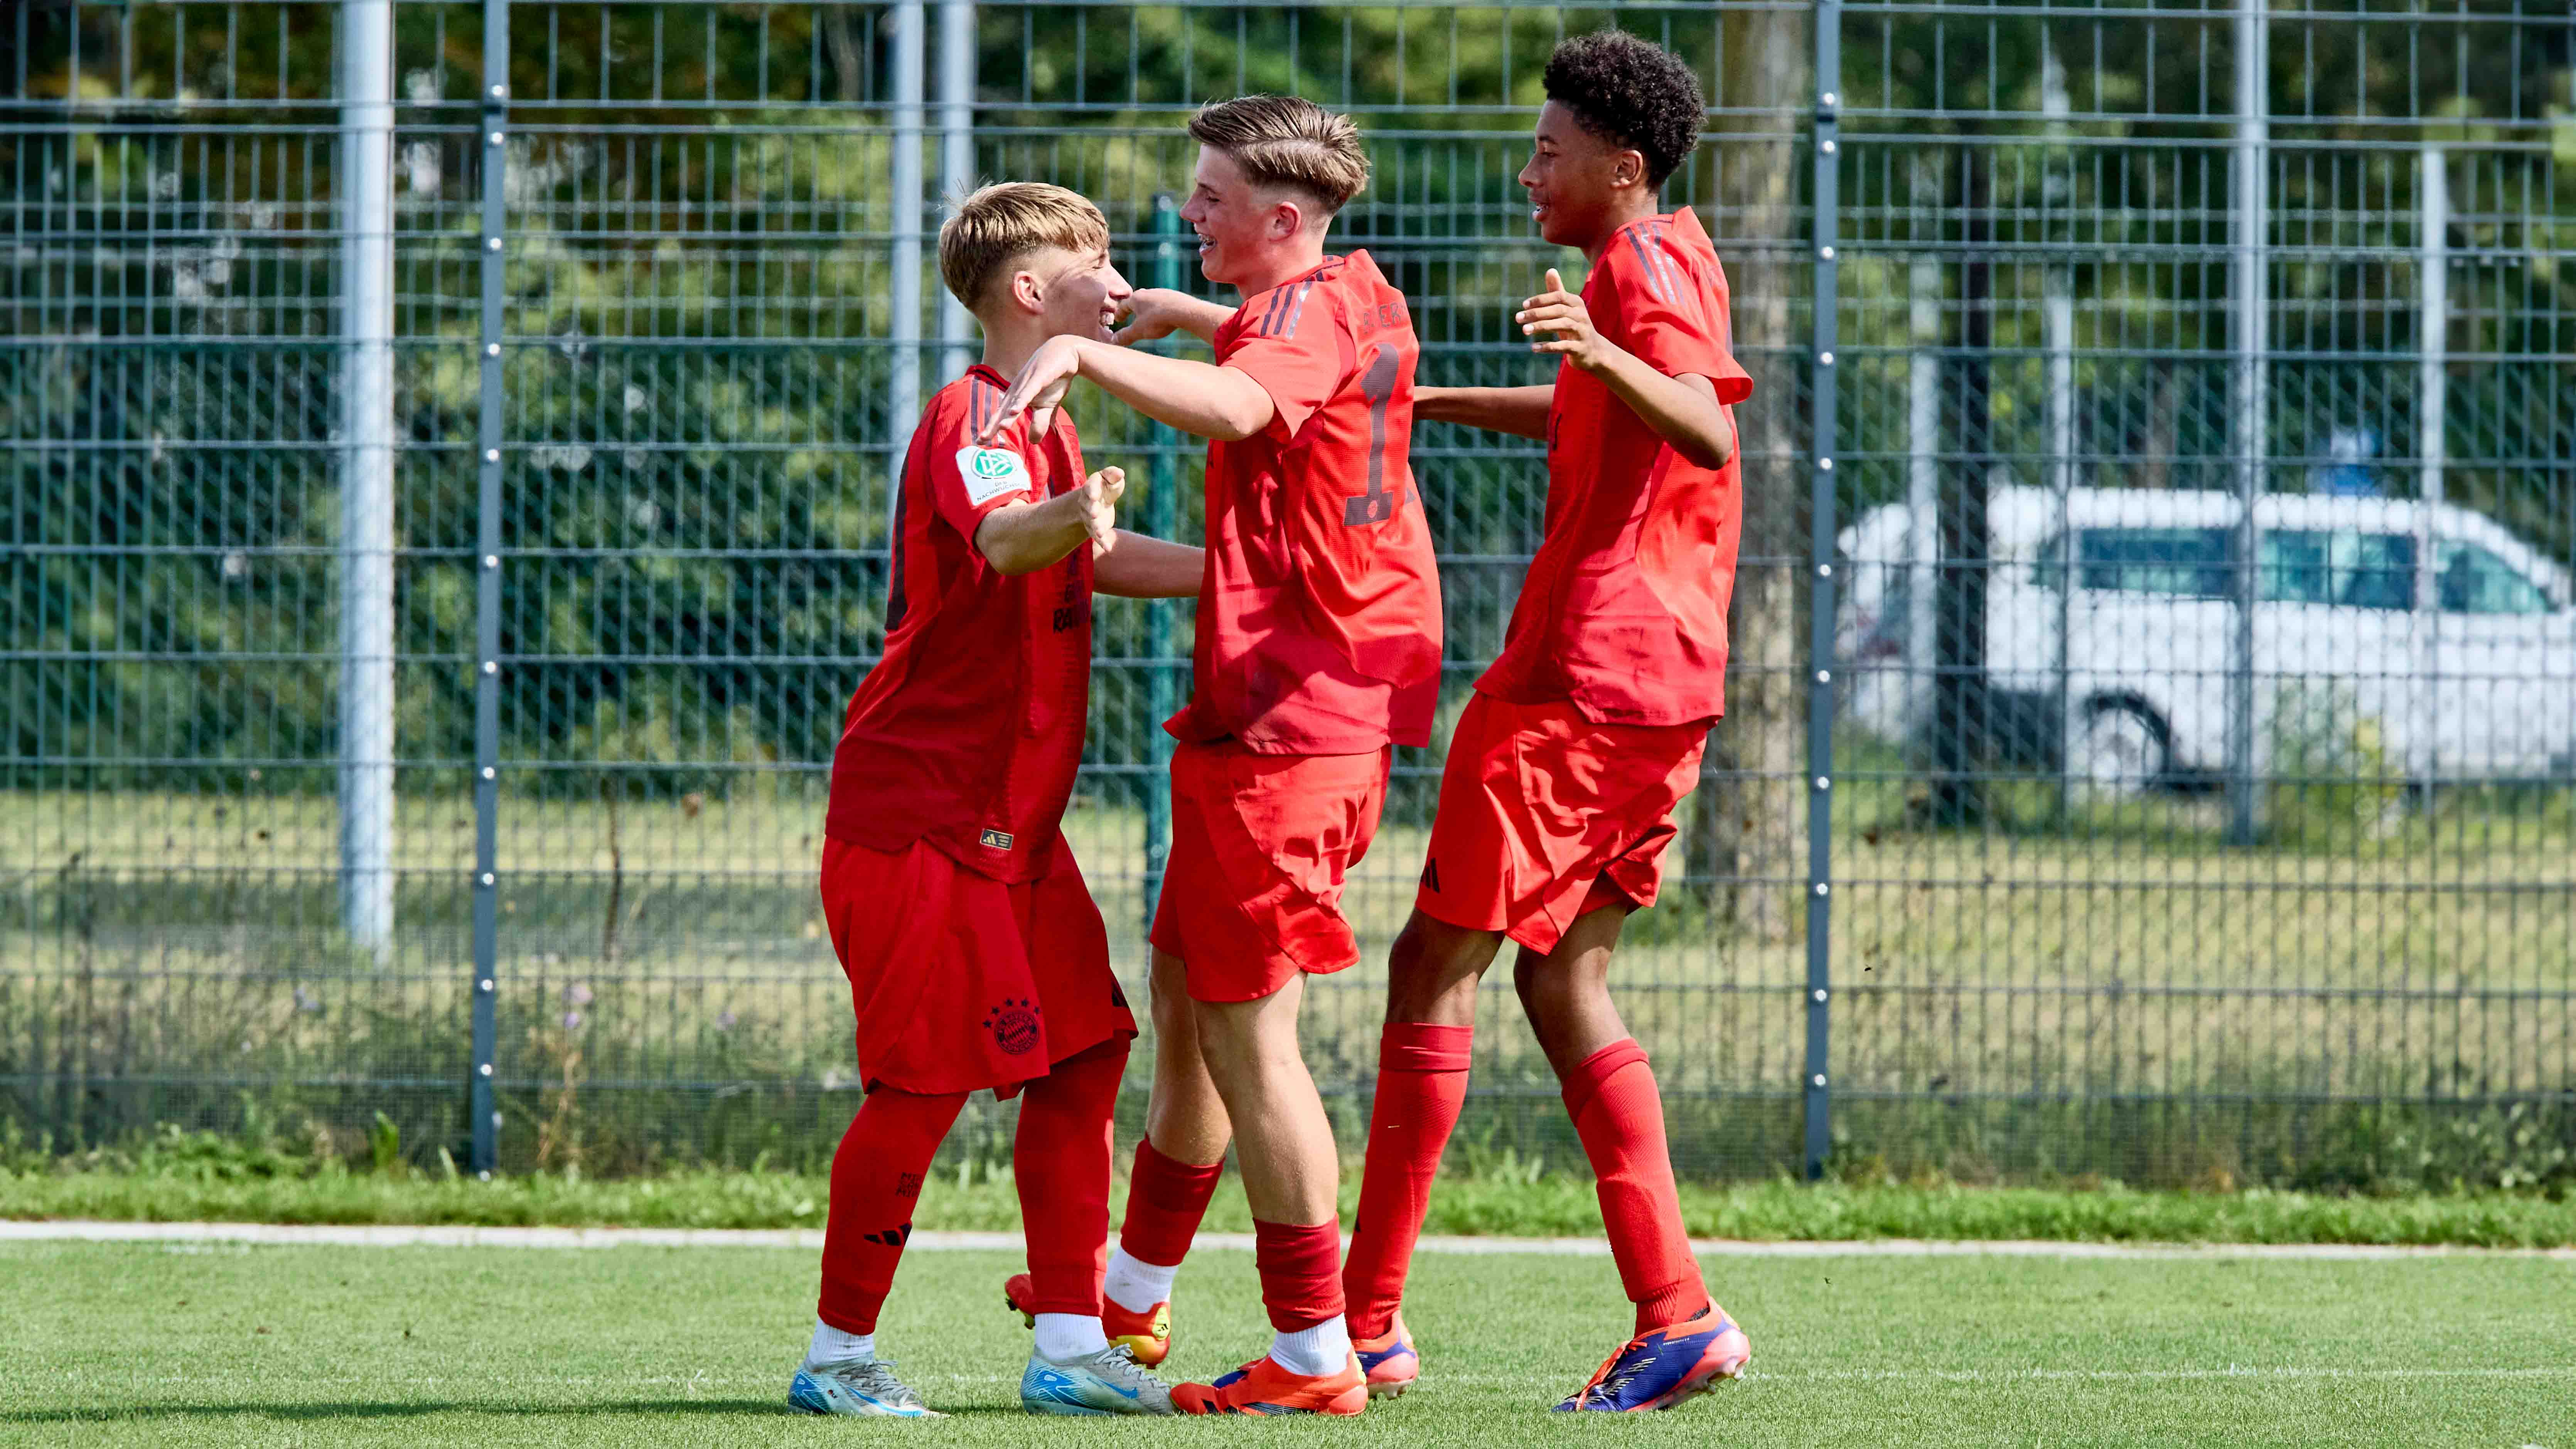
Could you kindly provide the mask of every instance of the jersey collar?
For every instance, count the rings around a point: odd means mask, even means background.
[[[1319,264],[1305,273],[1297,274],[1259,293],[1247,294],[1243,299],[1243,310],[1247,310],[1256,302],[1292,287],[1317,280],[1339,268],[1350,268],[1355,276],[1365,279],[1380,276],[1367,250],[1361,249],[1346,254],[1325,256]]]
[[[1626,224],[1613,234],[1614,243],[1631,232],[1646,231],[1660,225],[1671,227],[1677,239],[1687,245],[1694,243],[1713,251],[1713,246],[1694,209],[1684,206],[1669,214],[1651,214]]]

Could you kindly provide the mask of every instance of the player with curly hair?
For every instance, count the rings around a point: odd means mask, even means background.
[[[1547,440],[1550,477],[1545,529],[1497,659],[1455,726],[1414,914],[1391,951],[1389,995],[1362,1192],[1344,1277],[1350,1334],[1374,1394],[1402,1393],[1421,1363],[1398,1311],[1430,1184],[1465,1097],[1477,984],[1507,938],[1519,946],[1514,983],[1593,1167],[1612,1252],[1635,1313],[1634,1334],[1560,1410],[1665,1409],[1738,1373],[1750,1355],[1747,1337],[1709,1297],[1682,1226],[1656,1079],[1607,990],[1609,964],[1625,917],[1655,901],[1676,805],[1697,782],[1707,733],[1720,713],[1742,494],[1731,405],[1750,395],[1751,380],[1731,356],[1727,282],[1708,236],[1690,208],[1660,212],[1659,190],[1695,147],[1704,111],[1697,78],[1677,56],[1631,35],[1609,31],[1566,40],[1547,64],[1532,159],[1519,175],[1544,240],[1581,250],[1590,269],[1578,295],[1552,270],[1514,318],[1535,349],[1559,361],[1551,386],[1418,389],[1416,416]]]

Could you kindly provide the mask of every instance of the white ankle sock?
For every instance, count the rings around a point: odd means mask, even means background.
[[[1292,1372],[1303,1375],[1321,1375],[1339,1372],[1348,1364],[1352,1350],[1345,1318],[1338,1316],[1300,1331],[1276,1333],[1269,1356]]]
[[[1122,1248],[1113,1252],[1104,1277],[1103,1290],[1107,1297],[1128,1311],[1141,1313],[1169,1300],[1180,1265],[1163,1266],[1144,1263],[1132,1257]]]
[[[1107,1347],[1107,1340],[1098,1316],[1042,1312],[1035,1315],[1035,1333],[1036,1349],[1040,1356],[1059,1363],[1090,1357]]]
[[[856,1359],[873,1359],[873,1334],[849,1334],[817,1320],[806,1360],[807,1365],[814,1366]]]

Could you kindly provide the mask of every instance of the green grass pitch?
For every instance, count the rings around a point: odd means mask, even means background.
[[[1459,1448],[1566,1441],[1723,1445],[2312,1444],[2576,1445],[2576,1264],[2521,1256],[2390,1262],[1812,1258],[1711,1260],[1711,1280],[1751,1333],[1756,1355],[1746,1380],[1669,1414],[1579,1423],[1544,1412],[1622,1336],[1628,1314],[1606,1259],[1536,1256],[1427,1256],[1418,1264],[1410,1314],[1428,1364],[1421,1387],[1355,1421],[1074,1422],[1023,1417],[1014,1397],[1027,1334],[998,1304],[1008,1254],[920,1251],[907,1260],[879,1340],[948,1421],[922,1425],[802,1419],[782,1410],[784,1384],[808,1329],[815,1264],[807,1253],[735,1248],[572,1251],[343,1248],[224,1248],[30,1243],[0,1249],[0,1443],[181,1445],[872,1444],[907,1438],[952,1445],[1350,1441]],[[1256,1351],[1263,1339],[1249,1254],[1209,1251],[1184,1271],[1175,1368],[1202,1377]]]

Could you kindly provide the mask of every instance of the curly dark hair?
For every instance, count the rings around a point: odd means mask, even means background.
[[[1546,97],[1566,107],[1587,132],[1639,151],[1645,160],[1648,186],[1659,187],[1697,145],[1704,114],[1703,94],[1696,75],[1680,58],[1655,44],[1623,31],[1607,30],[1567,39],[1556,48],[1544,69],[1543,82]]]

